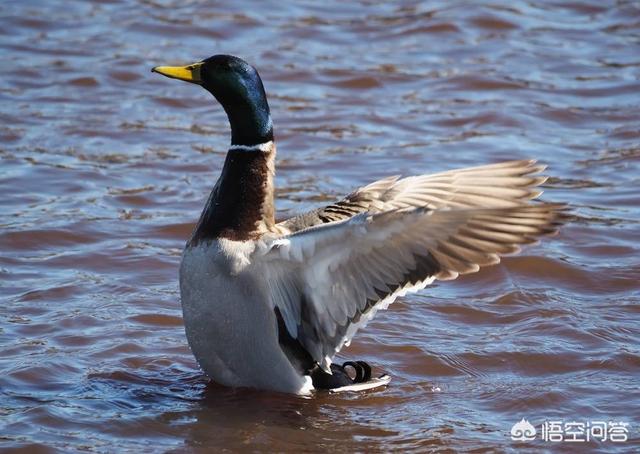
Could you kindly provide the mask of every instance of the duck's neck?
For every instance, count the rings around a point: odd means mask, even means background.
[[[273,127],[268,105],[265,98],[263,103],[258,104],[248,103],[240,103],[232,105],[224,105],[228,116],[231,128],[231,142],[232,146],[254,146],[251,144],[264,144],[273,141]]]
[[[276,152],[273,140],[254,146],[232,145],[228,152],[221,175],[211,193],[190,242],[192,245],[208,240],[222,238],[238,241],[245,241],[255,239],[274,226],[273,184],[275,156]]]
[[[250,82],[256,85],[249,89],[243,86],[243,90],[222,90],[216,86],[208,89],[223,107],[228,117],[231,128],[231,146],[238,145],[255,146],[255,144],[262,144],[273,141],[273,126],[270,111],[262,81],[258,78]]]

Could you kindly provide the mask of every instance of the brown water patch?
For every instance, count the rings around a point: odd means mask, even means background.
[[[82,78],[77,78],[69,80],[67,83],[70,85],[80,87],[94,87],[99,85],[98,81],[95,78],[91,77],[80,77]]]

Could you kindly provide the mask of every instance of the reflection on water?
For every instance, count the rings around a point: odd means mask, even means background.
[[[384,3],[246,3],[108,0],[89,2],[4,1],[0,9],[0,44],[3,54],[0,114],[0,350],[0,447],[33,449],[45,446],[63,451],[126,451],[213,448],[289,451],[330,450],[358,451],[451,449],[456,451],[526,447],[509,440],[510,427],[524,417],[537,426],[548,419],[627,421],[637,443],[640,354],[638,260],[640,113],[638,4],[632,1],[555,3],[466,4],[446,2]],[[376,178],[533,157],[549,165],[545,199],[571,203],[577,217],[555,237],[481,272],[405,297],[377,317],[340,356],[366,360],[394,377],[389,389],[364,395],[300,397],[219,387],[203,378],[185,343],[177,286],[177,269],[181,248],[221,167],[229,138],[223,111],[201,90],[151,75],[153,65],[189,62],[222,52],[240,55],[259,68],[269,95],[279,145],[277,205],[282,217],[328,202]],[[630,443],[601,445],[609,451],[630,449]],[[539,438],[529,447],[549,448]]]

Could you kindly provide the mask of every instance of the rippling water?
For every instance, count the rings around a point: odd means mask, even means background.
[[[591,448],[626,451],[638,446],[640,421],[640,258],[640,5],[632,1],[474,3],[460,2],[214,2],[174,0],[4,1],[0,5],[0,178],[0,449],[47,447],[64,451],[135,451],[225,447],[230,449],[363,451],[448,449],[452,450],[585,448],[576,444],[535,441],[525,444],[510,441],[509,428],[523,417],[538,426],[546,420],[629,422],[629,442],[590,444]],[[180,251],[220,169],[229,138],[223,110],[202,90],[149,73],[156,64],[188,63],[215,53],[237,53],[259,68],[270,98],[279,150],[277,205],[283,216],[308,209],[388,174],[412,174],[534,156],[550,166],[544,199],[571,203],[577,217],[557,235],[493,268],[404,297],[363,330],[341,357],[363,359],[394,376],[389,389],[359,396],[321,396],[311,399],[223,388],[206,382],[189,351],[183,332],[176,279]]]

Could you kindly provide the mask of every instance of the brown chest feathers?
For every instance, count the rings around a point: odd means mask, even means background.
[[[273,187],[275,148],[273,141],[258,147],[232,147],[228,153],[220,176],[209,197],[189,244],[194,245],[203,241],[221,238],[237,241],[253,240],[274,227]]]

